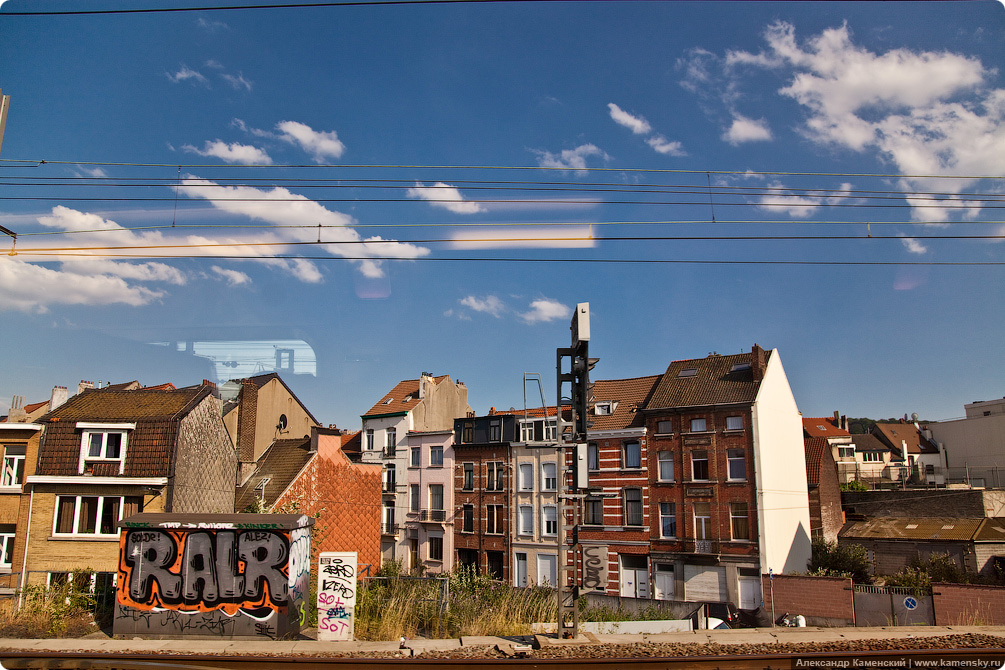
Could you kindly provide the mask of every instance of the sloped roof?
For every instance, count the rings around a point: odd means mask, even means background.
[[[1005,518],[1000,517],[984,518],[984,522],[981,526],[974,539],[978,541],[984,541],[1005,542]]]
[[[245,381],[250,382],[260,389],[273,380],[278,380],[290,395],[300,406],[313,422],[316,425],[320,426],[321,424],[313,415],[307,407],[297,396],[289,386],[278,373],[272,372],[264,374],[250,377],[243,379],[229,380],[239,384]],[[224,408],[224,414],[227,414],[236,404],[232,405],[228,402],[228,406]]]
[[[824,451],[829,448],[829,444],[826,438],[822,437],[804,437],[804,444],[805,464],[806,470],[807,484],[813,486],[819,485],[820,479],[821,467]]]
[[[734,370],[734,366],[749,365],[753,363],[753,353],[733,355],[711,355],[705,358],[675,361],[670,364],[645,407],[648,410],[704,406],[738,403],[753,403],[760,383],[754,379],[753,371],[750,367]],[[695,373],[681,376],[682,372],[691,370]]]
[[[365,413],[361,417],[401,413],[406,413],[416,407],[421,401],[418,396],[420,379],[402,380],[386,395]],[[439,384],[448,379],[448,375],[433,377],[434,383]]]
[[[911,423],[875,423],[873,430],[879,439],[898,450],[901,448],[902,441],[906,442],[909,454],[931,454],[938,453],[938,448],[922,436],[917,427]]]
[[[69,421],[132,422],[137,420],[170,419],[183,412],[211,392],[207,386],[195,386],[179,389],[168,390],[150,389],[122,390],[106,389],[90,389],[71,397],[67,402],[40,418],[39,422]]]
[[[591,424],[589,431],[616,430],[644,426],[645,422],[642,414],[639,410],[645,407],[647,402],[662,378],[661,374],[643,377],[612,380],[597,380],[593,387],[594,401],[591,405],[588,418]],[[597,403],[612,402],[612,414],[596,414]]]
[[[839,533],[839,537],[860,539],[945,540],[965,541],[973,539],[984,519],[946,518],[900,518],[879,517],[858,521],[853,521],[846,524]]]
[[[849,432],[836,426],[832,417],[815,418],[803,417],[802,421],[803,423],[804,433],[806,437],[847,437],[851,435]]]
[[[900,449],[891,450],[889,446],[871,434],[853,434],[851,443],[855,446],[856,451],[860,452],[865,451],[878,451],[891,452],[895,457],[900,458]]]
[[[259,458],[255,471],[242,486],[238,487],[235,500],[235,510],[242,511],[248,508],[259,494],[257,490],[265,479],[264,498],[266,507],[270,507],[289,486],[316,453],[310,450],[311,442],[310,438],[276,440]]]

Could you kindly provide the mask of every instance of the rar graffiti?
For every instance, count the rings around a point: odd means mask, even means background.
[[[290,575],[291,541],[300,540],[291,530],[175,530],[146,528],[125,530],[120,537],[120,560],[117,593],[119,604],[141,610],[162,608],[181,611],[202,611],[222,610],[232,615],[239,611],[267,616],[268,611],[285,612],[292,603],[291,588],[301,591],[305,583],[304,574]],[[295,561],[299,573],[304,573],[301,547],[297,546]]]

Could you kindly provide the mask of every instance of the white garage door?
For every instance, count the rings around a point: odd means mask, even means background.
[[[702,601],[715,602],[722,602],[727,600],[726,576],[724,567],[698,566],[684,564],[685,596],[687,601],[698,602]]]

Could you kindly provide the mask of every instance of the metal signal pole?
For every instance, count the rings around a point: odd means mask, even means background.
[[[590,336],[589,303],[578,303],[571,324],[571,347],[556,349],[558,458],[558,554],[560,563],[558,571],[558,638],[574,638],[578,636],[579,615],[578,604],[580,581],[577,568],[581,551],[578,539],[581,509],[580,501],[585,496],[579,491],[586,488],[585,471],[585,456],[588,427],[587,414],[590,398],[589,372],[599,359],[589,359],[588,348]],[[574,467],[570,483],[566,470],[566,457],[571,451]],[[568,400],[571,410],[570,422],[564,419],[562,411],[563,400]],[[569,395],[565,395],[565,384],[570,384]],[[567,523],[566,512],[571,512],[571,523]],[[563,371],[568,358],[568,372]]]

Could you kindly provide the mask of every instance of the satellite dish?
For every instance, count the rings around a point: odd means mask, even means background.
[[[911,417],[914,422],[917,422],[919,419],[919,415],[916,413],[912,413]]]

